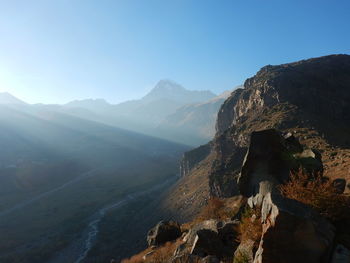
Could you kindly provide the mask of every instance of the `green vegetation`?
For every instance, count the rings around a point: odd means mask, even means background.
[[[239,252],[238,255],[235,256],[233,262],[234,263],[250,263],[250,259],[249,256],[242,252]]]

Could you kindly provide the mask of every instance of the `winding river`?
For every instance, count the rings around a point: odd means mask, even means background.
[[[122,199],[117,201],[102,208],[92,215],[88,220],[87,227],[83,231],[80,238],[74,241],[66,248],[55,255],[53,259],[48,262],[49,263],[71,262],[80,263],[85,259],[88,253],[93,246],[97,238],[99,231],[99,224],[106,214],[108,212],[114,209],[120,208],[125,205],[126,205],[132,201],[162,189],[165,188],[174,182],[177,178],[175,176],[146,190],[137,192],[135,193],[129,194]]]

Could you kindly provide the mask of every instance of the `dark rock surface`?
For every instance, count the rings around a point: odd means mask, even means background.
[[[343,193],[350,180],[347,168],[339,172],[346,162],[350,146],[350,77],[350,55],[333,55],[276,66],[265,66],[256,75],[245,82],[244,88],[235,90],[222,106],[218,114],[216,138],[207,145],[206,151],[210,153],[211,166],[207,175],[211,196],[229,197],[241,194],[246,198],[249,206],[261,212],[262,234],[257,246],[252,242],[245,241],[231,246],[237,248],[236,253],[244,252],[249,258],[249,262],[259,263],[330,262],[347,257],[348,250],[336,250],[338,229],[331,223],[309,207],[297,201],[288,199],[281,195],[278,187],[289,179],[290,173],[302,167],[312,179],[316,176],[323,176],[327,171],[338,193]],[[221,237],[217,240],[218,227],[212,222],[206,222],[207,227],[197,225],[189,231],[186,242],[193,244],[192,250],[198,255],[203,256],[214,252],[209,249],[215,248],[216,257],[223,252],[216,245],[224,241]],[[187,154],[194,162],[186,167],[186,175],[190,181],[193,171],[200,171],[202,160],[209,160],[200,148]],[[214,244],[207,242],[209,238]],[[343,149],[345,154],[339,154]],[[325,159],[329,164],[324,165]]]
[[[297,106],[307,111],[324,116],[331,119],[350,120],[350,106],[348,102],[350,99],[350,79],[349,75],[350,71],[350,55],[331,55],[275,66],[268,65],[264,67],[253,77],[246,80],[243,90],[238,90],[232,94],[230,98],[226,101],[220,110],[217,127],[220,134],[230,127],[239,123],[244,116],[250,112],[257,112],[262,111],[264,107],[270,107],[279,103],[283,103],[287,102]]]
[[[210,190],[212,196],[227,197],[232,196],[238,193],[235,183],[250,140],[250,134],[254,131],[275,128],[287,133],[293,133],[297,129],[305,129],[311,133],[317,132],[319,139],[336,146],[350,147],[350,141],[347,135],[350,130],[350,83],[350,55],[331,55],[275,66],[265,66],[253,77],[246,80],[244,88],[235,90],[222,106],[218,114],[216,137],[210,144],[215,157],[209,177]],[[187,166],[186,175],[190,172],[192,166]],[[303,140],[309,139],[305,135]],[[192,154],[196,155],[195,149]],[[191,159],[196,159],[193,155]]]
[[[157,225],[148,232],[147,237],[147,242],[149,246],[158,246],[164,244],[169,241],[173,241],[177,239],[177,238],[181,236],[181,231],[180,226],[177,222],[171,221],[160,221]]]
[[[323,218],[309,207],[296,201],[284,198],[278,191],[278,186],[288,180],[291,171],[294,167],[296,160],[292,158],[294,154],[287,149],[293,149],[287,145],[291,140],[287,140],[279,133],[275,130],[271,129],[252,133],[249,148],[242,169],[239,182],[239,187],[243,195],[249,197],[248,204],[252,207],[260,208],[263,227],[263,232],[261,238],[259,247],[254,258],[254,263],[264,262],[265,263],[282,263],[305,262],[315,263],[328,262],[330,258],[335,234],[335,229],[333,225]],[[301,155],[306,151],[304,150],[299,154],[299,158],[314,158],[320,161],[319,157],[314,154],[309,154]],[[315,170],[319,169],[319,165],[316,161]],[[302,166],[303,162],[296,162]],[[313,169],[309,165],[307,169]],[[291,141],[296,145],[295,140]]]
[[[208,144],[203,145],[191,151],[187,152],[185,152],[182,158],[180,165],[180,175],[183,177],[189,174],[191,170],[209,155],[211,150],[211,146],[208,142]]]

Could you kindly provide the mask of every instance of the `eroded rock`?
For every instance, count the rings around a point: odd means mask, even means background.
[[[235,250],[239,244],[237,241],[238,232],[238,228],[239,222],[236,220],[223,221],[211,219],[199,223],[193,226],[183,240],[187,245],[191,246],[190,253],[201,257],[205,257],[211,255],[220,258],[227,256],[232,256]]]
[[[283,197],[278,190],[278,186],[288,180],[291,170],[294,169],[295,159],[288,157],[293,157],[293,153],[287,148],[288,142],[276,130],[266,130],[252,133],[251,142],[242,169],[239,185],[242,194],[249,197],[248,202],[249,206],[258,208],[261,212],[261,217],[263,230],[258,249],[254,257],[254,263],[291,263],[298,262],[319,263],[328,262],[329,260],[335,234],[335,227],[309,207],[297,201],[288,199]],[[302,159],[307,158],[320,159],[312,150],[300,152],[298,158]],[[308,169],[319,169],[319,165],[308,166]],[[300,161],[298,164],[304,164]]]
[[[148,232],[147,237],[147,242],[149,246],[158,246],[166,243],[166,242],[175,240],[181,236],[181,231],[180,226],[177,222],[171,221],[160,221],[157,225]]]

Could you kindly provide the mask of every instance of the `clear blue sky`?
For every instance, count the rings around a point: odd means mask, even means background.
[[[141,97],[160,79],[169,77],[189,89],[209,89],[216,93],[232,88],[240,84],[264,65],[285,63],[305,58],[320,56],[335,53],[350,53],[350,0],[227,0],[171,0],[36,0],[0,0],[0,91],[7,91],[29,102],[63,103],[73,99],[90,98],[104,98],[113,103]]]

